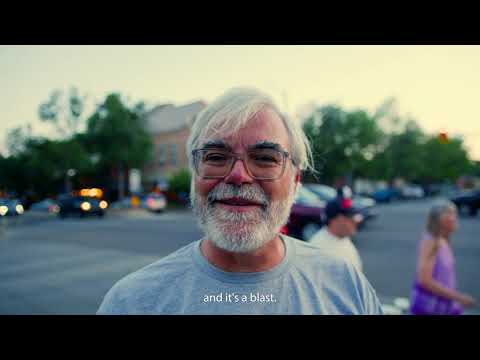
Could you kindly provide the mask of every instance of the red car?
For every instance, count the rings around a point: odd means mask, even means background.
[[[288,222],[284,231],[286,230],[288,235],[307,242],[324,224],[323,216],[326,203],[318,198],[319,197],[305,187],[300,186],[297,192],[294,204],[293,204]]]

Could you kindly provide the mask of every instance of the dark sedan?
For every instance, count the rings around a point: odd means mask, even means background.
[[[69,215],[74,215],[78,216],[83,217],[91,215],[95,215],[99,217],[103,217],[105,213],[105,209],[107,208],[107,204],[105,200],[100,200],[96,198],[92,197],[82,196],[61,196],[58,200],[59,211],[58,214],[60,218],[64,218]]]
[[[0,198],[0,216],[15,216],[22,215],[24,212],[24,208],[20,201],[16,199],[4,199]]]
[[[476,216],[480,207],[480,190],[474,190],[472,191],[464,192],[450,199],[457,207],[460,214],[464,215],[467,214],[471,216]]]

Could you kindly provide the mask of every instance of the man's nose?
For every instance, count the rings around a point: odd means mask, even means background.
[[[251,183],[253,182],[253,178],[249,175],[247,170],[243,161],[239,159],[236,159],[232,169],[231,171],[224,180],[226,183],[230,183],[236,185],[240,185],[246,183]]]

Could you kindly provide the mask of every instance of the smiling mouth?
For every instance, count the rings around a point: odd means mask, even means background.
[[[226,199],[216,200],[215,202],[232,206],[264,206],[260,203],[256,202],[239,198],[229,198],[231,199]]]

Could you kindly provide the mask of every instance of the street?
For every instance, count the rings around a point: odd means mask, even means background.
[[[367,277],[380,296],[389,299],[397,297],[409,297],[411,286],[416,272],[417,249],[418,241],[425,226],[426,216],[433,200],[422,200],[410,202],[396,203],[384,205],[377,205],[379,214],[378,219],[374,220],[362,231],[356,235],[356,244],[364,265],[364,271]],[[480,285],[478,281],[480,254],[480,217],[459,217],[459,224],[451,239],[451,243],[455,258],[458,290],[466,292],[480,300]],[[466,313],[479,313],[478,308],[466,311]]]
[[[60,220],[56,218],[4,226],[0,233],[0,314],[94,314],[108,289],[118,280],[129,273],[155,261],[183,246],[200,238],[201,234],[190,211],[175,211],[156,214],[139,212],[127,215],[110,214],[104,219],[93,218]],[[417,243],[423,229],[426,214],[432,200],[377,205],[379,216],[357,235],[355,241],[364,264],[365,274],[379,295],[386,298],[408,297],[415,272]],[[480,300],[480,286],[477,278],[480,256],[480,218],[459,218],[459,228],[451,240],[455,254],[459,289]]]

